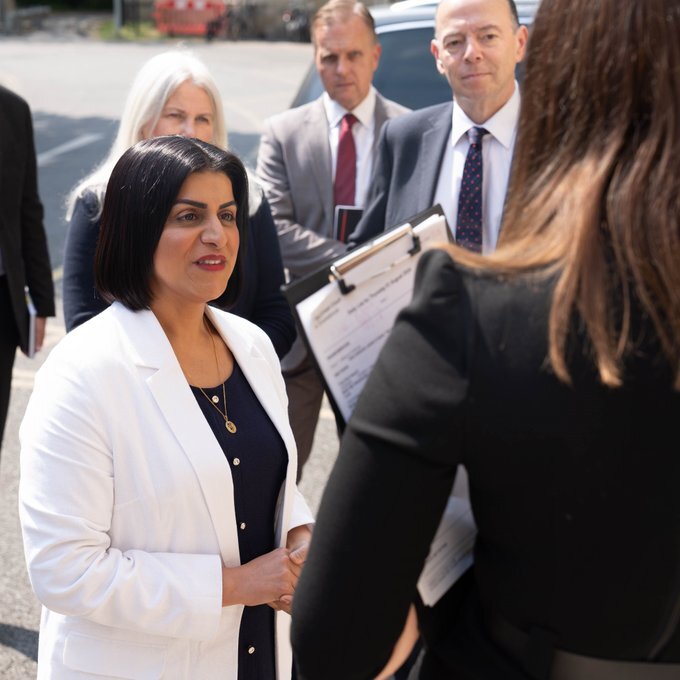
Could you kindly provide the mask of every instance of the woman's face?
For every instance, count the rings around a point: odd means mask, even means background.
[[[154,255],[153,301],[170,302],[177,306],[183,303],[205,303],[218,297],[224,292],[235,265],[239,246],[239,234],[236,221],[237,208],[230,179],[224,173],[205,171],[189,175],[183,184],[166,220],[165,225]]]
[[[214,114],[211,100],[206,90],[190,81],[186,81],[177,87],[167,100],[156,125],[149,134],[145,129],[143,133],[145,138],[167,135],[179,135],[198,139],[209,143],[213,141]]]

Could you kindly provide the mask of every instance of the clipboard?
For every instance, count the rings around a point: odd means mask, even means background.
[[[337,418],[347,421],[398,314],[411,301],[416,266],[421,254],[432,245],[453,240],[441,206],[437,204],[358,248],[304,279],[282,288],[293,311],[307,349],[319,370]],[[472,564],[476,527],[470,506],[466,473],[460,469],[416,587],[425,605],[434,606]]]
[[[310,355],[320,372],[327,393],[337,417],[346,423],[370,372],[398,314],[411,301],[416,266],[422,252],[436,243],[451,241],[451,234],[442,207],[438,204],[357,248],[307,277],[284,286],[282,290],[293,311],[299,331]]]

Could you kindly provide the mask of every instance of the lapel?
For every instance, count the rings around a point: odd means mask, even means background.
[[[374,160],[376,156],[376,152],[380,136],[380,132],[384,124],[388,119],[389,117],[387,113],[383,97],[378,93],[376,93],[376,99],[374,113],[374,136],[372,149],[372,153]]]
[[[328,137],[328,122],[321,96],[308,107],[304,120],[300,136],[304,149],[302,156],[311,160],[313,180],[316,186],[315,197],[310,196],[310,200],[317,202],[324,208],[324,223],[329,230],[326,236],[331,236],[330,230],[333,223],[333,189],[331,159],[331,155]]]
[[[426,129],[422,137],[421,148],[418,154],[418,165],[420,177],[420,184],[418,194],[419,199],[417,209],[419,211],[429,208],[433,204],[442,162],[451,130],[452,122],[453,102],[438,107],[432,114]]]
[[[229,465],[188,384],[165,333],[151,310],[133,312],[116,302],[110,310],[120,325],[127,340],[131,358],[148,388],[162,415],[164,423],[173,433],[180,447],[193,466],[214,526],[223,561],[228,567],[240,564],[233,498],[233,483]],[[259,400],[281,435],[289,453],[288,475],[295,479],[296,469],[293,440],[282,399],[273,387],[272,369],[250,334],[244,333],[242,327],[243,321],[226,313],[219,313],[208,306],[208,314],[230,349]],[[220,473],[216,474],[216,460]]]
[[[151,310],[132,312],[119,303],[113,303],[112,310],[127,339],[132,360],[146,384],[164,419],[159,425],[168,427],[173,433],[182,451],[186,455],[194,469],[215,529],[222,559],[227,567],[240,564],[233,498],[233,485],[229,465],[193,395],[165,333]],[[220,474],[215,474],[217,464]]]
[[[273,368],[254,340],[254,335],[244,334],[240,327],[245,323],[242,319],[208,306],[208,315],[234,356],[253,391],[281,436],[289,453],[289,459],[295,459],[290,454],[294,448],[294,444],[289,424],[287,411],[283,406],[283,402],[275,387],[276,381],[279,376],[274,374]]]

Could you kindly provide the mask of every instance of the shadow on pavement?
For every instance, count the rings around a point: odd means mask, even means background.
[[[37,662],[38,652],[38,633],[37,631],[15,626],[0,623],[0,644],[14,649],[32,660]]]

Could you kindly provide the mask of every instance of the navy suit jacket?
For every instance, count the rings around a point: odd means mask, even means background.
[[[401,115],[386,122],[381,131],[373,174],[365,211],[359,224],[350,238],[350,246],[355,246],[374,237],[433,205],[441,165],[452,125],[453,101]]]

